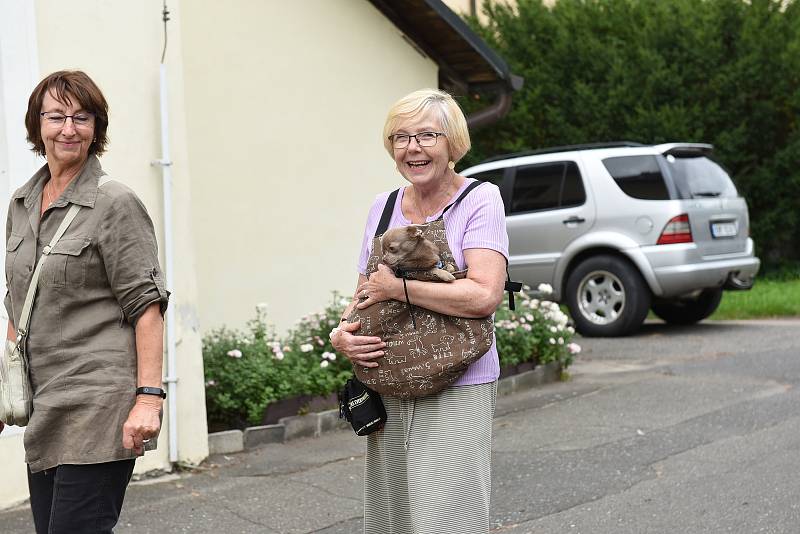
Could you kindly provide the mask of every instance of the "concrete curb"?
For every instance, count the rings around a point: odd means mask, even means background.
[[[272,443],[280,443],[303,437],[318,437],[327,432],[349,428],[349,424],[340,418],[338,409],[281,418],[277,424],[261,426],[249,427],[244,430],[234,430],[212,433],[208,435],[209,454],[225,454],[239,452]],[[545,384],[560,381],[562,369],[558,362],[552,362],[522,373],[506,377],[498,381],[498,396],[504,396]]]

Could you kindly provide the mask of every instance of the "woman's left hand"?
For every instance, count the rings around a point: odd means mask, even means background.
[[[163,402],[160,398],[149,396],[141,395],[137,397],[136,402],[123,426],[123,446],[127,449],[133,449],[136,454],[140,455],[144,453],[144,443],[149,440],[158,436],[161,424],[160,415]]]
[[[368,280],[360,285],[357,289],[356,296],[362,299],[366,297],[357,304],[357,309],[363,309],[375,303],[393,299],[400,300],[400,295],[402,292],[402,280],[396,277],[393,271],[387,266],[383,264],[379,264],[377,270],[370,275]]]

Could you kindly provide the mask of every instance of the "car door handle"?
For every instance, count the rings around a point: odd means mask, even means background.
[[[576,224],[584,223],[585,219],[580,217],[574,216],[569,218],[562,221],[562,223],[566,225],[569,224],[575,223]]]

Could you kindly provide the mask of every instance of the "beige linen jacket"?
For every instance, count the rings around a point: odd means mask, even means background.
[[[5,270],[8,291],[5,300],[6,309],[16,328],[35,264],[66,214],[70,203],[79,204],[82,209],[46,260],[40,276],[39,287],[31,317],[27,347],[34,395],[32,416],[24,436],[26,459],[33,473],[65,464],[90,464],[133,458],[134,452],[122,448],[122,426],[135,401],[137,362],[134,327],[137,319],[152,302],[160,302],[162,313],[169,301],[158,260],[156,239],[152,222],[144,206],[132,190],[113,179],[99,189],[98,180],[104,174],[97,156],[90,156],[83,169],[40,219],[41,191],[50,175],[46,164],[24,185],[13,194],[8,211]]]

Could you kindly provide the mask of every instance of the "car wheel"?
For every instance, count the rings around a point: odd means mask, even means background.
[[[692,298],[674,299],[660,299],[655,301],[652,308],[653,312],[667,323],[683,325],[692,324],[700,321],[708,317],[715,312],[721,301],[723,292],[722,288],[703,289],[697,296]]]
[[[596,337],[624,336],[638,329],[647,315],[651,300],[650,291],[637,269],[624,259],[609,255],[600,255],[586,258],[574,268],[567,279],[566,292],[566,302],[575,323],[576,330],[585,336]]]

